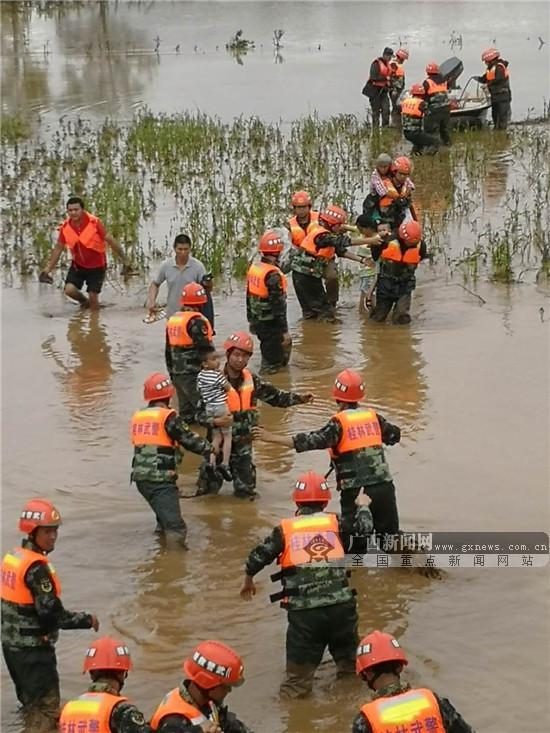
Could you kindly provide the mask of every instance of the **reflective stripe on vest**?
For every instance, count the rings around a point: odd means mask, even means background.
[[[411,96],[406,98],[401,104],[401,111],[402,115],[417,118],[423,118],[423,112],[420,107],[424,101],[420,98]]]
[[[432,78],[427,78],[426,82],[428,85],[427,96],[431,96],[440,93],[445,93],[448,91],[446,82],[437,83]]]
[[[59,722],[59,733],[111,733],[110,719],[114,707],[120,703],[128,700],[128,698],[107,693],[85,693],[78,698],[67,703],[62,710]]]
[[[170,715],[178,715],[184,717],[194,726],[200,726],[208,720],[199,709],[188,703],[182,698],[178,688],[174,688],[163,699],[153,715],[150,722],[151,728],[156,731],[164,718]]]
[[[300,224],[299,224],[296,216],[293,216],[289,221],[291,241],[293,245],[300,246],[306,235],[312,230],[314,225],[318,224],[319,216],[319,212],[315,211],[310,211],[310,219],[305,231]]]
[[[332,259],[335,254],[335,247],[325,247],[318,249],[315,245],[315,239],[322,233],[330,233],[328,229],[318,224],[317,223],[306,236],[300,245],[301,250],[302,249],[312,256],[318,258]]]
[[[382,439],[380,425],[375,411],[364,408],[344,410],[335,414],[333,418],[339,422],[342,428],[342,435],[339,442],[335,448],[329,451],[333,457],[342,454],[366,448],[378,447],[382,447]]]
[[[251,372],[246,369],[242,369],[243,381],[241,387],[237,390],[231,386],[227,394],[226,402],[228,410],[232,413],[247,410],[257,409],[252,404],[252,399],[254,391],[254,382]]]
[[[487,70],[485,76],[487,83],[495,81],[496,77],[496,71],[498,66],[502,67],[504,71],[504,79],[509,79],[509,74],[507,66],[501,62],[497,62],[494,66]]]
[[[395,193],[395,196],[390,196],[386,195],[381,198],[379,202],[379,207],[388,207],[399,197],[399,193],[392,179],[388,177],[382,177],[382,182],[388,192],[390,191]]]
[[[384,63],[382,59],[378,58],[374,61],[378,63],[379,69],[379,74],[385,78],[382,80],[368,80],[373,86],[382,88],[388,86],[388,79],[390,74],[390,70],[389,66]]]
[[[66,246],[71,250],[79,243],[88,248],[101,253],[105,253],[105,242],[98,233],[97,226],[98,218],[86,212],[89,218],[89,222],[80,233],[77,233],[71,225],[69,217],[64,221],[60,228],[64,238]]]
[[[132,417],[130,431],[132,444],[135,446],[151,445],[161,447],[174,447],[175,443],[166,432],[165,423],[168,416],[176,413],[173,409],[161,407],[148,407],[136,412]]]
[[[196,311],[178,311],[169,318],[166,328],[169,344],[172,347],[193,347],[193,340],[187,331],[191,320],[199,318],[203,320],[207,327],[207,338],[210,343],[213,338],[213,332],[209,321],[200,313]]]
[[[406,249],[404,254],[402,253],[400,244],[398,240],[393,240],[388,243],[386,248],[381,251],[381,256],[384,260],[388,260],[396,262],[401,262],[405,264],[412,264],[417,265],[420,261],[420,246],[419,244]]]
[[[319,513],[295,517],[282,520],[280,525],[284,540],[284,549],[277,561],[283,568],[287,568],[308,565],[318,568],[319,564],[344,558],[344,552],[339,532],[338,519],[336,514]]]
[[[48,561],[47,557],[41,553],[19,547],[4,556],[1,569],[2,578],[1,599],[8,602],[19,605],[34,605],[34,599],[32,594],[25,582],[25,576],[29,568],[36,563],[40,563],[46,566],[52,578],[56,595],[60,598],[61,592],[61,585],[54,568]]]
[[[433,693],[427,689],[414,689],[395,696],[378,698],[362,706],[361,711],[370,724],[373,733],[401,733],[405,730],[410,731],[428,731],[432,733],[446,733],[437,701]]]
[[[282,288],[283,292],[287,293],[287,281],[285,276],[277,266],[267,263],[262,262],[252,264],[247,273],[247,289],[249,294],[264,299],[268,299],[269,293],[265,280],[270,273],[275,272],[280,275]]]

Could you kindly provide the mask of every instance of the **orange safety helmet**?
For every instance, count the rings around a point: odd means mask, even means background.
[[[412,173],[413,169],[413,165],[409,158],[405,156],[399,156],[393,163],[393,171],[408,175]]]
[[[310,470],[297,478],[291,499],[298,505],[311,502],[328,503],[331,498],[331,491],[326,481],[325,477]]]
[[[267,230],[262,236],[259,242],[258,248],[261,253],[266,254],[277,255],[281,253],[284,247],[284,244],[280,236],[272,230]]]
[[[481,59],[484,62],[489,63],[494,60],[500,57],[500,52],[495,48],[489,48],[482,52]]]
[[[345,224],[348,219],[348,215],[346,211],[335,205],[327,205],[319,214],[319,218],[321,221],[329,226],[333,226]]]
[[[182,291],[180,300],[180,304],[185,306],[204,305],[207,301],[207,295],[203,286],[196,282],[192,282],[185,286]]]
[[[167,399],[171,398],[174,393],[174,388],[170,379],[167,375],[158,372],[150,375],[144,382],[144,400],[149,401]]]
[[[218,641],[203,641],[195,648],[191,656],[184,660],[183,669],[186,678],[190,680],[203,690],[209,690],[219,685],[240,686],[244,681],[244,667],[241,659],[233,649]]]
[[[357,650],[356,663],[356,672],[359,676],[365,671],[374,666],[384,662],[395,661],[407,665],[408,661],[398,641],[390,634],[376,630],[362,639]]]
[[[438,74],[440,73],[440,69],[439,65],[435,62],[431,62],[429,63],[428,63],[425,69],[426,74],[430,75],[433,74]]]
[[[223,347],[227,353],[232,349],[237,348],[248,353],[253,354],[253,341],[251,336],[249,333],[242,331],[235,331],[223,342]]]
[[[303,190],[295,192],[292,196],[291,201],[292,206],[312,206],[312,201],[309,193]]]
[[[414,84],[413,84],[410,91],[413,96],[425,96],[426,92],[422,83],[416,83]]]
[[[83,669],[83,673],[98,670],[103,670],[122,671],[127,672],[132,669],[132,663],[130,653],[127,646],[121,641],[105,636],[93,642],[87,650],[84,660]]]
[[[334,398],[340,402],[348,402],[353,403],[358,402],[365,396],[365,389],[363,380],[359,372],[347,368],[336,376],[332,392]]]
[[[422,240],[422,228],[419,222],[412,219],[401,224],[398,230],[399,239],[404,243],[408,245],[416,245]]]
[[[407,60],[409,57],[409,53],[407,49],[401,48],[399,48],[395,54],[396,58],[402,61]]]
[[[22,510],[20,515],[18,527],[21,532],[29,534],[39,527],[59,527],[62,522],[60,514],[51,502],[42,498],[37,498],[27,501]]]

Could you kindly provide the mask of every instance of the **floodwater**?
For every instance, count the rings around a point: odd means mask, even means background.
[[[325,452],[297,455],[283,446],[257,446],[259,500],[241,504],[225,490],[220,496],[181,499],[189,530],[189,553],[168,552],[157,543],[152,514],[129,480],[128,420],[141,401],[142,381],[151,372],[163,368],[163,324],[142,325],[144,282],[133,282],[128,289],[108,282],[102,299],[109,305],[97,314],[79,311],[56,289],[29,282],[2,292],[2,550],[20,541],[15,528],[19,509],[29,495],[46,495],[56,503],[64,520],[54,558],[67,608],[93,610],[101,620],[101,631],[127,639],[135,662],[126,690],[147,716],[181,677],[181,660],[200,639],[218,637],[237,648],[245,660],[246,685],[231,694],[229,704],[257,733],[347,731],[366,694],[358,680],[336,681],[329,659],[321,667],[311,700],[283,704],[276,695],[284,667],[285,613],[269,603],[269,569],[258,577],[259,594],[247,605],[238,598],[247,552],[293,509],[288,499],[293,478],[302,470],[328,468]],[[315,392],[315,404],[283,410],[262,406],[261,422],[274,432],[294,432],[323,425],[333,412],[330,391],[335,372],[352,365],[365,374],[370,404],[404,431],[401,444],[386,450],[396,483],[403,527],[431,531],[548,531],[549,292],[531,283],[509,287],[479,284],[483,304],[438,268],[422,264],[410,328],[369,324],[357,308],[357,285],[343,291],[339,325],[302,323],[294,294],[290,293],[289,320],[295,341],[291,367],[272,379],[279,387]],[[195,103],[206,112],[295,116],[307,112],[310,98],[319,99],[323,115],[343,109],[319,91],[329,63],[337,64],[342,85],[360,88],[363,79],[351,73],[379,46],[395,41],[396,30],[375,31],[396,22],[391,9],[351,4],[147,4],[107,8],[108,28],[144,49],[157,34],[166,45],[182,42],[183,55],[136,54],[125,94],[108,85],[122,73],[120,59],[111,65],[114,77],[104,76],[75,49],[75,37],[86,37],[98,9],[67,13],[60,21],[31,19],[30,49],[51,38],[49,57],[31,56],[49,83],[25,88],[23,104],[54,119],[61,114],[77,112],[85,116],[129,115],[134,101],[170,111]],[[491,733],[542,733],[548,729],[548,568],[486,569],[449,571],[438,581],[404,571],[354,570],[363,634],[379,627],[398,635],[409,656],[408,679],[449,697],[474,728]],[[423,55],[449,55],[448,33],[462,31],[471,61],[493,39],[481,30],[491,18],[499,45],[516,49],[515,69],[528,62],[518,24],[525,23],[525,37],[538,35],[549,10],[540,4],[492,5],[409,3],[400,7],[400,17]],[[82,658],[93,631],[62,632],[57,651],[64,699],[83,691]],[[227,296],[219,282],[216,297],[218,345],[234,327],[245,327],[244,295],[235,286]],[[221,50],[226,37],[239,27],[263,45],[238,65]],[[2,731],[20,731],[12,685],[2,667]],[[270,95],[260,92],[267,72],[302,79],[296,99],[269,77]],[[287,29],[284,64],[274,64],[268,39],[276,26]],[[181,492],[192,495],[198,460],[186,455]],[[304,39],[312,37],[335,47],[326,56],[308,51]],[[526,73],[526,85],[518,86],[517,105],[536,106],[527,95],[532,78]],[[361,27],[351,14],[364,13],[364,48],[349,49],[352,37],[361,40]],[[487,189],[487,204],[498,217],[498,192]],[[201,82],[177,71],[180,62],[200,73]],[[209,52],[194,56],[187,46],[194,40]],[[228,106],[207,91],[209,78]],[[349,111],[359,111],[362,103],[351,96]],[[301,43],[291,39],[291,28],[300,28]]]

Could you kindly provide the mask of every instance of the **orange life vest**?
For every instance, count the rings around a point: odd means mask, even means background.
[[[496,77],[496,71],[499,64],[503,68],[504,72],[504,78],[507,79],[509,78],[509,74],[507,66],[501,62],[497,62],[494,66],[487,70],[485,76],[487,84],[495,81]]]
[[[79,234],[74,230],[70,223],[69,217],[64,221],[60,228],[64,238],[66,246],[71,250],[78,244],[101,253],[105,253],[105,241],[100,236],[97,228],[98,218],[86,212],[89,218],[89,222]]]
[[[40,563],[46,566],[52,578],[56,595],[60,598],[61,592],[61,585],[54,568],[49,562],[46,555],[19,546],[5,555],[2,561],[1,572],[2,577],[1,596],[2,600],[21,606],[34,606],[34,597],[25,582],[25,576],[29,568],[36,563]]]
[[[424,114],[421,108],[423,101],[421,98],[412,96],[406,98],[401,104],[401,115],[417,118],[422,118]]]
[[[268,299],[269,292],[265,281],[268,275],[273,272],[278,273],[281,279],[281,283],[283,292],[287,293],[287,280],[285,276],[277,266],[263,262],[252,264],[247,273],[247,288],[248,294],[264,299]]]
[[[338,444],[329,450],[331,457],[335,457],[341,454],[355,451],[360,449],[376,447],[382,446],[382,436],[379,422],[375,411],[367,408],[359,408],[340,411],[333,416],[340,424],[342,428],[342,435]]]
[[[369,80],[372,85],[376,87],[383,88],[388,85],[388,79],[390,75],[390,67],[384,63],[384,62],[380,57],[374,60],[378,63],[379,69],[379,74],[385,78],[382,80]]]
[[[319,212],[315,211],[310,211],[310,219],[305,231],[298,222],[297,217],[293,216],[289,221],[290,233],[292,244],[298,247],[302,242],[307,234],[310,232],[314,225],[318,223],[319,216]]]
[[[390,67],[390,76],[395,77],[405,77],[404,65],[398,61],[394,61]]]
[[[169,318],[166,328],[169,344],[172,347],[179,347],[188,348],[193,346],[193,341],[188,332],[188,328],[191,320],[198,318],[203,320],[207,328],[207,336],[210,343],[213,338],[213,333],[211,325],[207,318],[197,311],[178,311]]]
[[[254,381],[251,373],[248,369],[243,369],[243,382],[238,391],[231,386],[227,394],[226,402],[228,410],[232,413],[248,410],[256,409],[252,403],[252,399],[254,391]]]
[[[132,444],[135,446],[151,445],[161,447],[174,447],[174,442],[167,433],[165,427],[165,423],[168,416],[175,413],[173,409],[162,407],[155,407],[151,406],[138,411],[132,416],[130,431]]]
[[[318,224],[316,224],[303,240],[299,247],[315,258],[319,258],[332,259],[335,255],[335,247],[325,247],[318,249],[315,245],[315,239],[322,233],[330,233],[328,229]]]
[[[413,689],[391,697],[380,697],[362,706],[361,711],[370,724],[373,733],[400,733],[405,730],[431,731],[429,733],[446,733],[438,703],[434,695],[429,689]]]
[[[407,248],[404,254],[402,253],[400,244],[398,240],[393,240],[388,243],[387,247],[382,250],[381,255],[382,259],[407,264],[418,265],[420,261],[420,244]]]
[[[399,196],[399,192],[393,180],[389,177],[382,177],[382,182],[385,187],[387,192],[391,192],[395,194],[393,197],[387,194],[381,198],[378,205],[382,208],[390,206]]]
[[[446,82],[442,82],[438,83],[429,77],[425,80],[428,85],[427,96],[432,96],[438,93],[446,93],[448,90]]]
[[[153,715],[150,722],[151,728],[156,731],[165,717],[172,715],[178,715],[184,717],[193,725],[198,727],[209,720],[200,710],[184,700],[181,695],[177,687],[168,693],[163,699]]]
[[[128,698],[108,693],[102,693],[88,692],[73,700],[66,703],[61,713],[59,724],[59,733],[112,733],[110,722],[111,715],[114,707],[120,703],[128,700]]]
[[[340,537],[337,516],[331,513],[320,512],[312,514],[283,519],[280,525],[284,540],[284,549],[277,561],[283,569],[311,564],[315,568],[319,562],[328,562],[332,560],[338,560],[344,558],[344,551]]]

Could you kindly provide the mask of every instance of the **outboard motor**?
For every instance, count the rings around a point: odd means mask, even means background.
[[[463,64],[461,60],[456,57],[451,57],[440,64],[440,74],[444,81],[447,81],[448,90],[457,89],[456,81],[463,71]]]

